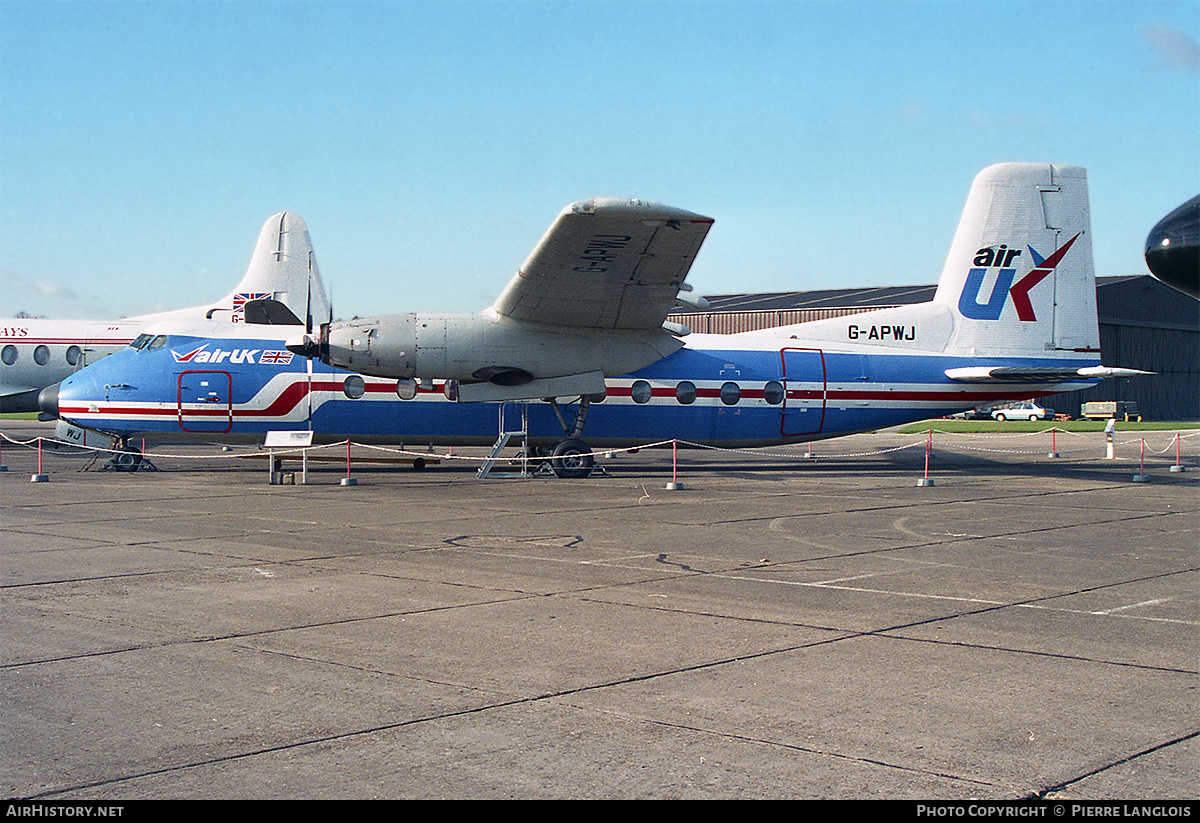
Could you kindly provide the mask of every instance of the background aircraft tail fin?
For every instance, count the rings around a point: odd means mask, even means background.
[[[952,319],[944,351],[951,354],[1079,358],[1080,353],[1100,354],[1086,172],[1082,168],[1056,165],[1006,163],[987,168],[976,176],[933,301],[949,312]]]
[[[233,291],[215,303],[191,309],[142,316],[136,319],[185,319],[203,317],[236,321],[277,322],[293,322],[297,320],[311,330],[331,321],[331,307],[322,282],[306,224],[303,219],[292,213],[284,212],[272,216],[264,224],[245,274]],[[281,311],[278,304],[282,304],[288,311]]]

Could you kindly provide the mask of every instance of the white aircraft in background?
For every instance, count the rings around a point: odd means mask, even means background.
[[[1019,400],[1088,387],[1101,379],[1143,373],[1101,365],[1086,178],[1083,168],[1041,164],[1000,164],[976,177],[934,297],[926,303],[739,334],[703,336],[664,322],[713,220],[695,213],[637,201],[583,201],[565,209],[493,305],[478,314],[406,314],[329,323],[317,333],[228,324],[221,335],[175,323],[148,328],[129,348],[43,392],[42,409],[71,423],[127,441],[132,436],[217,442],[260,442],[269,431],[311,431],[322,439],[465,445],[505,444],[505,403],[531,401],[524,430],[528,447],[554,449],[553,467],[561,476],[584,476],[592,466],[591,445],[616,448],[674,439],[727,448],[818,440],[916,421],[1003,400]]]
[[[305,222],[298,216],[287,212],[271,216],[264,225],[245,275],[231,293],[214,303],[193,308],[137,316],[114,321],[92,320],[28,319],[0,320],[0,412],[38,411],[37,395],[44,388],[57,384],[79,369],[125,347],[149,324],[171,320],[216,320],[262,324],[302,326],[312,331],[331,320],[331,310],[320,276]]]

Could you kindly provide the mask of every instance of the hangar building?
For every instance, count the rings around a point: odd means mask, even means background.
[[[1079,416],[1081,403],[1096,400],[1133,401],[1146,420],[1200,420],[1200,302],[1146,275],[1097,278],[1097,301],[1103,365],[1153,371],[1155,375],[1104,381],[1090,390],[1048,396],[1044,402],[1058,411]],[[707,297],[712,307],[705,313],[673,313],[669,319],[683,324],[696,333],[733,333],[792,324],[932,300],[936,285],[757,294],[738,294]]]

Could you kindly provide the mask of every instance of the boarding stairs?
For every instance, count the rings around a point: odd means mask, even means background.
[[[486,479],[490,474],[499,456],[507,446],[512,438],[517,437],[522,443],[521,471],[520,476],[524,477],[528,476],[528,454],[529,450],[528,437],[528,402],[513,404],[499,403],[498,418],[498,438],[491,450],[477,471],[477,479]],[[509,405],[516,405],[520,407],[520,428],[513,430],[507,428],[505,409]]]

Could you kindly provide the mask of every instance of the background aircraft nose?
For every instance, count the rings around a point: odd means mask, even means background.
[[[1200,299],[1200,195],[1179,207],[1164,218],[1153,228],[1147,239],[1145,255],[1148,268],[1156,278],[1178,290]]]
[[[41,390],[38,396],[38,404],[43,413],[55,418],[59,416],[58,406],[59,390],[59,384],[54,384]]]

